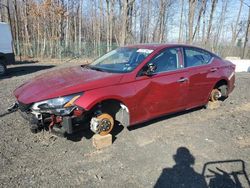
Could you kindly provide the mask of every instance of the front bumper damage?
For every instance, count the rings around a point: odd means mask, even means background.
[[[30,109],[31,105],[21,104],[23,103],[17,102],[11,106],[8,110],[10,112],[19,111],[22,117],[28,122],[30,126],[31,132],[36,133],[44,129],[58,134],[58,133],[64,136],[71,134],[72,134],[82,128],[86,123],[86,114],[84,114],[84,110],[77,107],[75,109],[72,113],[66,116],[56,115],[47,113],[37,112],[33,111]]]

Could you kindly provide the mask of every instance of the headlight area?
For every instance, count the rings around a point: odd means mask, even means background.
[[[80,123],[84,121],[85,117],[85,113],[86,111],[82,108],[75,105],[74,103],[79,97],[83,95],[83,93],[79,93],[71,95],[62,97],[60,97],[34,103],[30,108],[30,109],[29,113],[33,115],[37,120],[37,125],[32,125],[31,127],[31,131],[33,132],[37,132],[37,130],[42,129],[47,129],[50,131],[54,131],[56,132],[72,134],[74,131],[74,127],[79,127]]]
[[[77,95],[73,95],[62,97],[52,99],[39,102],[33,104],[31,108],[33,112],[34,111],[38,111],[41,113],[47,113],[51,114],[64,116],[65,115],[69,115],[74,109],[75,108],[74,103],[81,95],[79,94],[75,94]]]

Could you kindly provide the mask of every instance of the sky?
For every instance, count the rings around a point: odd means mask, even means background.
[[[229,0],[228,2],[228,6],[226,12],[224,26],[223,24],[222,29],[221,40],[225,40],[231,37],[232,33],[231,32],[231,28],[233,24],[235,24],[240,6],[240,0]],[[168,26],[171,30],[171,32],[169,32],[169,39],[175,41],[176,41],[178,37],[179,25],[180,16],[178,16],[174,18],[173,17],[172,23]],[[224,0],[218,0],[217,9],[216,7],[213,25],[213,30],[217,30],[215,29],[220,26],[219,19],[221,12]],[[248,13],[249,9],[247,5],[250,5],[250,0],[245,0],[242,9],[240,17],[240,21],[244,21],[242,22],[246,25],[248,17]],[[207,11],[209,13],[211,9],[211,0],[208,0]],[[239,36],[240,38],[244,37],[244,34],[245,30],[241,32],[240,32]],[[186,23],[188,22],[188,18],[186,15],[184,22]],[[186,2],[186,14],[188,11],[188,5]],[[180,6],[178,9],[178,14],[180,15]],[[207,13],[207,23],[208,21],[209,16]],[[178,7],[178,3],[177,5],[176,9]]]

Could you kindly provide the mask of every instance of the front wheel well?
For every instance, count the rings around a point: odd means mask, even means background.
[[[97,103],[91,110],[93,115],[100,113],[107,113],[111,115],[115,120],[124,126],[129,126],[130,120],[130,116],[128,108],[124,103],[118,100],[114,99],[108,99]]]

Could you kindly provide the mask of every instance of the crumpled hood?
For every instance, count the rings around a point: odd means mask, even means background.
[[[122,74],[102,72],[85,68],[80,66],[65,68],[52,71],[41,75],[36,77],[17,88],[14,92],[15,97],[16,96],[17,100],[25,104],[28,104],[57,97],[68,95],[89,90],[108,86],[118,84],[122,77]]]

